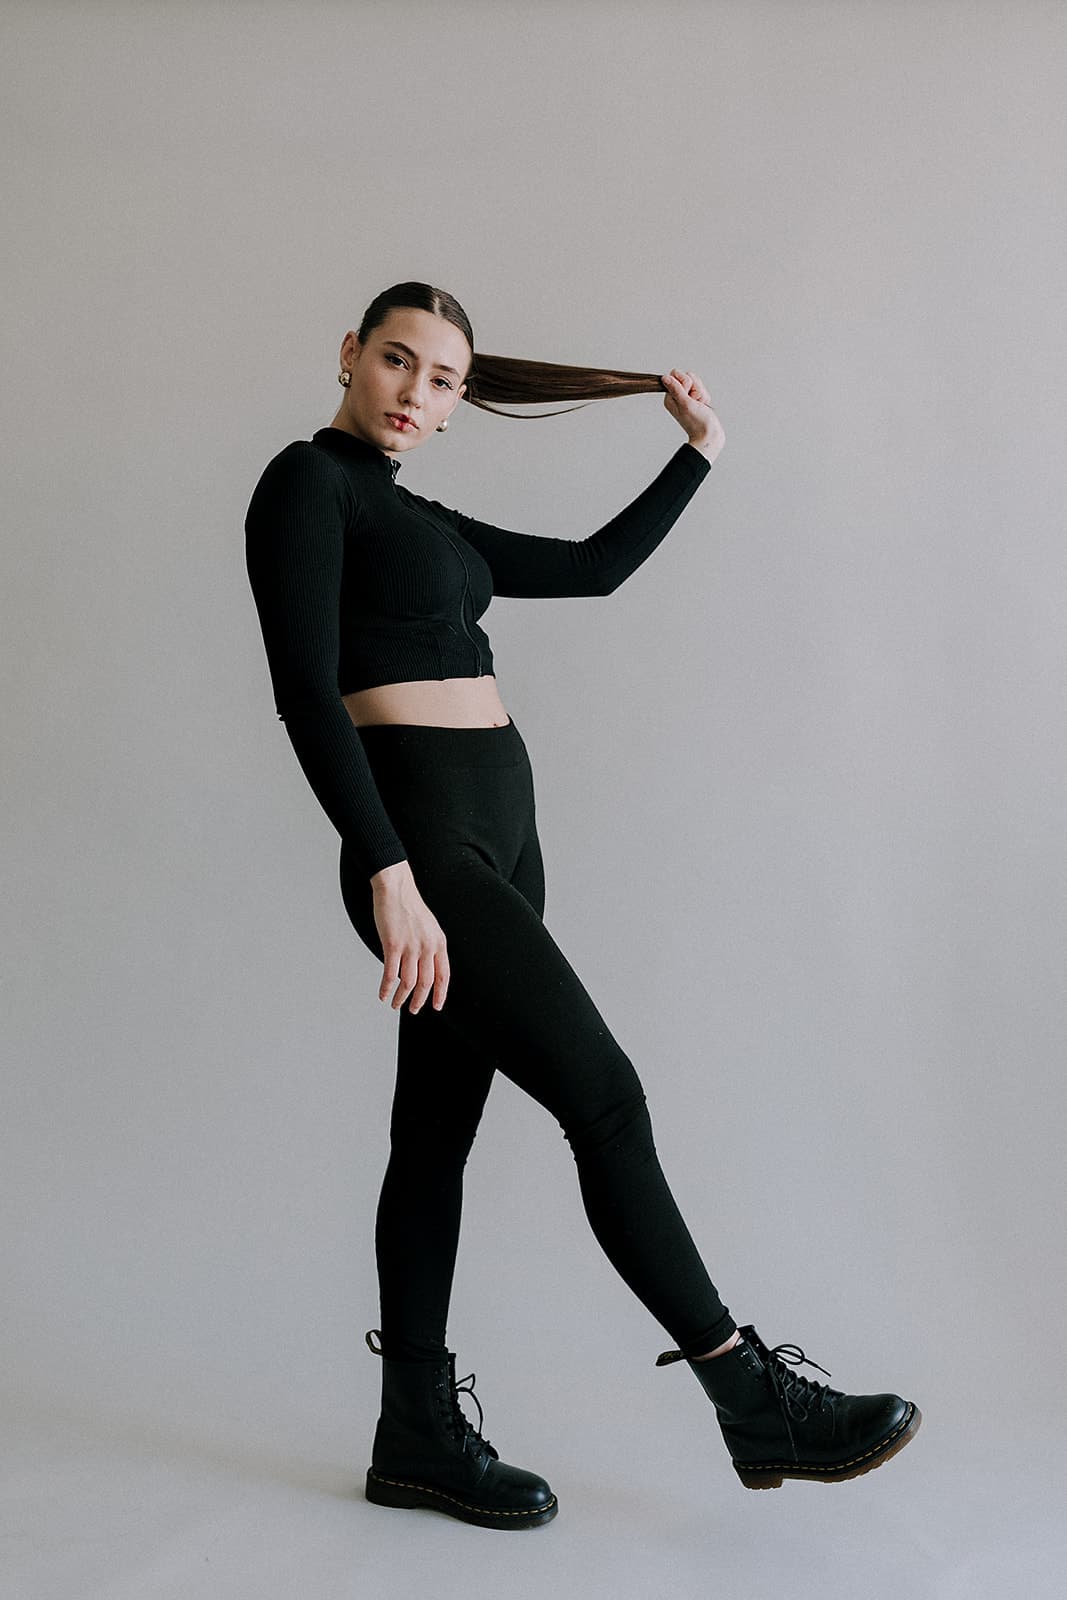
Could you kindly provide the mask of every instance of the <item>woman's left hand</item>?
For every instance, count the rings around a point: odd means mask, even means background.
[[[714,460],[725,442],[725,434],[721,424],[710,404],[710,397],[703,383],[694,372],[672,369],[660,378],[665,388],[664,406],[685,430],[690,443]]]

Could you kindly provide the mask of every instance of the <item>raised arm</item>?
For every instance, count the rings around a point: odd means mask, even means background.
[[[358,733],[347,712],[338,690],[339,604],[345,526],[351,511],[351,490],[336,463],[310,443],[292,443],[268,464],[252,495],[245,522],[247,572],[258,611],[273,687],[276,709],[311,788],[340,835],[351,842],[368,876],[406,859],[406,851],[385,810]]]
[[[494,594],[518,597],[553,597],[607,595],[616,589],[656,550],[710,470],[711,462],[703,451],[687,441],[678,448],[655,478],[638,496],[601,528],[581,541],[509,531],[480,521],[432,501],[424,502],[482,555],[492,571]]]

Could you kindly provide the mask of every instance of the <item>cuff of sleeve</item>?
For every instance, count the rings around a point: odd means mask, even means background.
[[[677,454],[701,479],[711,468],[711,459],[687,440],[679,448]]]
[[[406,849],[398,839],[393,846],[382,845],[375,850],[365,849],[363,853],[364,870],[368,879],[384,868],[397,864],[407,859]]]

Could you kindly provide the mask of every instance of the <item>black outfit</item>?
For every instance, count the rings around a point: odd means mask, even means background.
[[[394,481],[401,464],[350,433],[329,427],[286,447],[269,463],[254,491],[245,522],[248,571],[262,625],[276,703],[305,774],[336,829],[359,857],[368,876],[405,858],[405,847],[377,795],[360,739],[339,696],[359,689],[395,682],[492,673],[490,641],[477,623],[493,596],[546,597],[607,595],[655,550],[711,468],[707,457],[685,442],[649,486],[603,528],[583,541],[533,536],[488,525],[410,492]]]
[[[494,1072],[498,1069],[553,1113],[570,1144],[590,1225],[619,1274],[688,1356],[703,1353],[728,1338],[736,1327],[709,1278],[661,1171],[639,1077],[542,920],[545,888],[530,761],[514,721],[498,727],[454,728],[401,724],[354,726],[340,697],[351,690],[388,682],[479,675],[491,669],[490,643],[477,623],[493,593],[530,596],[597,595],[615,589],[661,542],[711,467],[705,455],[684,443],[640,496],[596,533],[581,542],[527,535],[492,527],[402,489],[395,481],[398,463],[345,431],[326,427],[272,459],[254,491],[246,521],[247,568],[260,617],[277,706],[304,772],[341,836],[339,881],[346,911],[364,945],[384,959],[373,915],[372,874],[408,858],[416,885],[447,938],[450,980],[444,1008],[400,1009],[391,1150],[375,1223],[383,1351],[394,1359],[441,1360],[460,1220],[462,1175]]]

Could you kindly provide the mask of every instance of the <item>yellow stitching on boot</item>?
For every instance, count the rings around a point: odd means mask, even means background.
[[[909,1413],[897,1429],[864,1454],[841,1463],[822,1466],[796,1463],[753,1463],[735,1460],[734,1465],[747,1471],[832,1472],[841,1471],[874,1455],[891,1443],[895,1438],[909,1426],[916,1409],[913,1403],[909,1403]]]
[[[465,1502],[434,1487],[423,1485],[407,1480],[395,1480],[379,1474],[372,1469],[371,1475],[380,1482],[399,1487],[403,1487],[438,1496],[471,1511],[476,1511],[483,1515],[498,1517],[536,1515],[557,1503],[555,1495],[543,1506],[522,1510],[506,1511],[483,1507],[469,1502]]]

